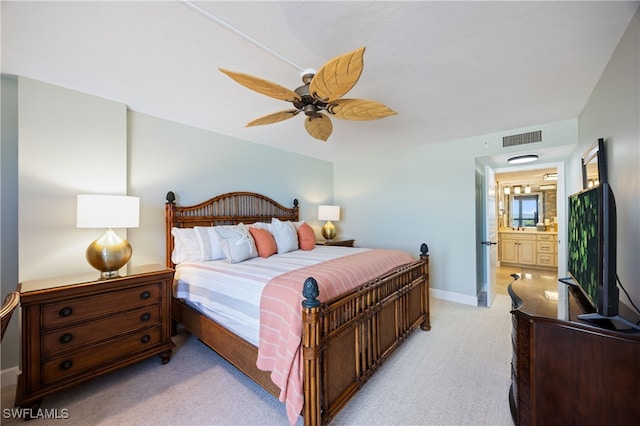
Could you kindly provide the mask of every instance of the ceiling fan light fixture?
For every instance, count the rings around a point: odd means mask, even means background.
[[[518,155],[507,158],[507,162],[510,164],[521,164],[531,162],[538,160],[539,156],[538,154],[520,154],[522,155]]]
[[[318,112],[317,107],[313,104],[308,104],[303,106],[303,111],[308,117],[312,117],[316,116]]]

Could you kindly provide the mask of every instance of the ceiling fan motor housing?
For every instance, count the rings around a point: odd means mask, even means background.
[[[322,102],[310,95],[309,90],[309,82],[314,75],[308,74],[303,77],[303,81],[307,81],[306,84],[295,89],[295,92],[300,96],[301,100],[299,101],[294,101],[293,104],[296,108],[302,111],[309,117],[315,117],[318,113],[319,110],[326,109],[327,104]],[[308,79],[305,77],[309,77]]]

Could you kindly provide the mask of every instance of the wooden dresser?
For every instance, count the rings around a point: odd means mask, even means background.
[[[128,267],[127,275],[98,281],[99,273],[22,282],[20,298],[22,313],[22,372],[19,377],[15,405],[25,408],[37,408],[45,395],[52,393],[86,380],[115,370],[155,355],[160,355],[163,364],[169,362],[173,345],[171,338],[171,289],[173,278],[173,270],[160,265],[149,265],[138,267]]]
[[[509,392],[509,399],[514,422],[518,425],[585,425],[589,424],[624,425],[636,424],[640,418],[640,333],[627,332],[608,321],[597,326],[578,320],[577,315],[586,312],[579,290],[561,283],[553,285],[536,284],[525,280],[512,283],[508,289],[513,305],[512,315],[513,323],[513,354],[511,371],[512,383]],[[639,317],[620,305],[626,319],[637,321]]]

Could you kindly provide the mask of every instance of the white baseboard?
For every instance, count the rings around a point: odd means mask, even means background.
[[[17,385],[17,379],[20,372],[18,365],[10,368],[2,370],[0,373],[0,382],[2,387],[13,385]]]
[[[478,300],[476,296],[471,296],[452,292],[431,288],[430,293],[431,296],[440,299],[450,301],[467,305],[478,306]]]

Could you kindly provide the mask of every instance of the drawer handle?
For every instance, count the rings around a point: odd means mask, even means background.
[[[64,333],[59,339],[59,342],[62,344],[66,344],[70,342],[73,338],[72,334],[68,333]]]
[[[145,313],[141,315],[141,320],[143,321],[147,321],[151,318],[151,314],[149,313]]]
[[[59,316],[62,317],[68,317],[71,315],[73,311],[71,307],[64,307],[66,308],[62,308],[59,312]]]
[[[61,362],[59,366],[59,369],[62,370],[67,370],[71,368],[73,364],[73,361],[71,360],[66,360],[62,362]]]
[[[145,336],[142,336],[140,340],[141,340],[142,343],[148,343],[151,339],[152,338],[148,335],[143,335]]]
[[[149,291],[143,291],[140,296],[142,300],[143,299],[148,299],[150,296],[151,295]]]

